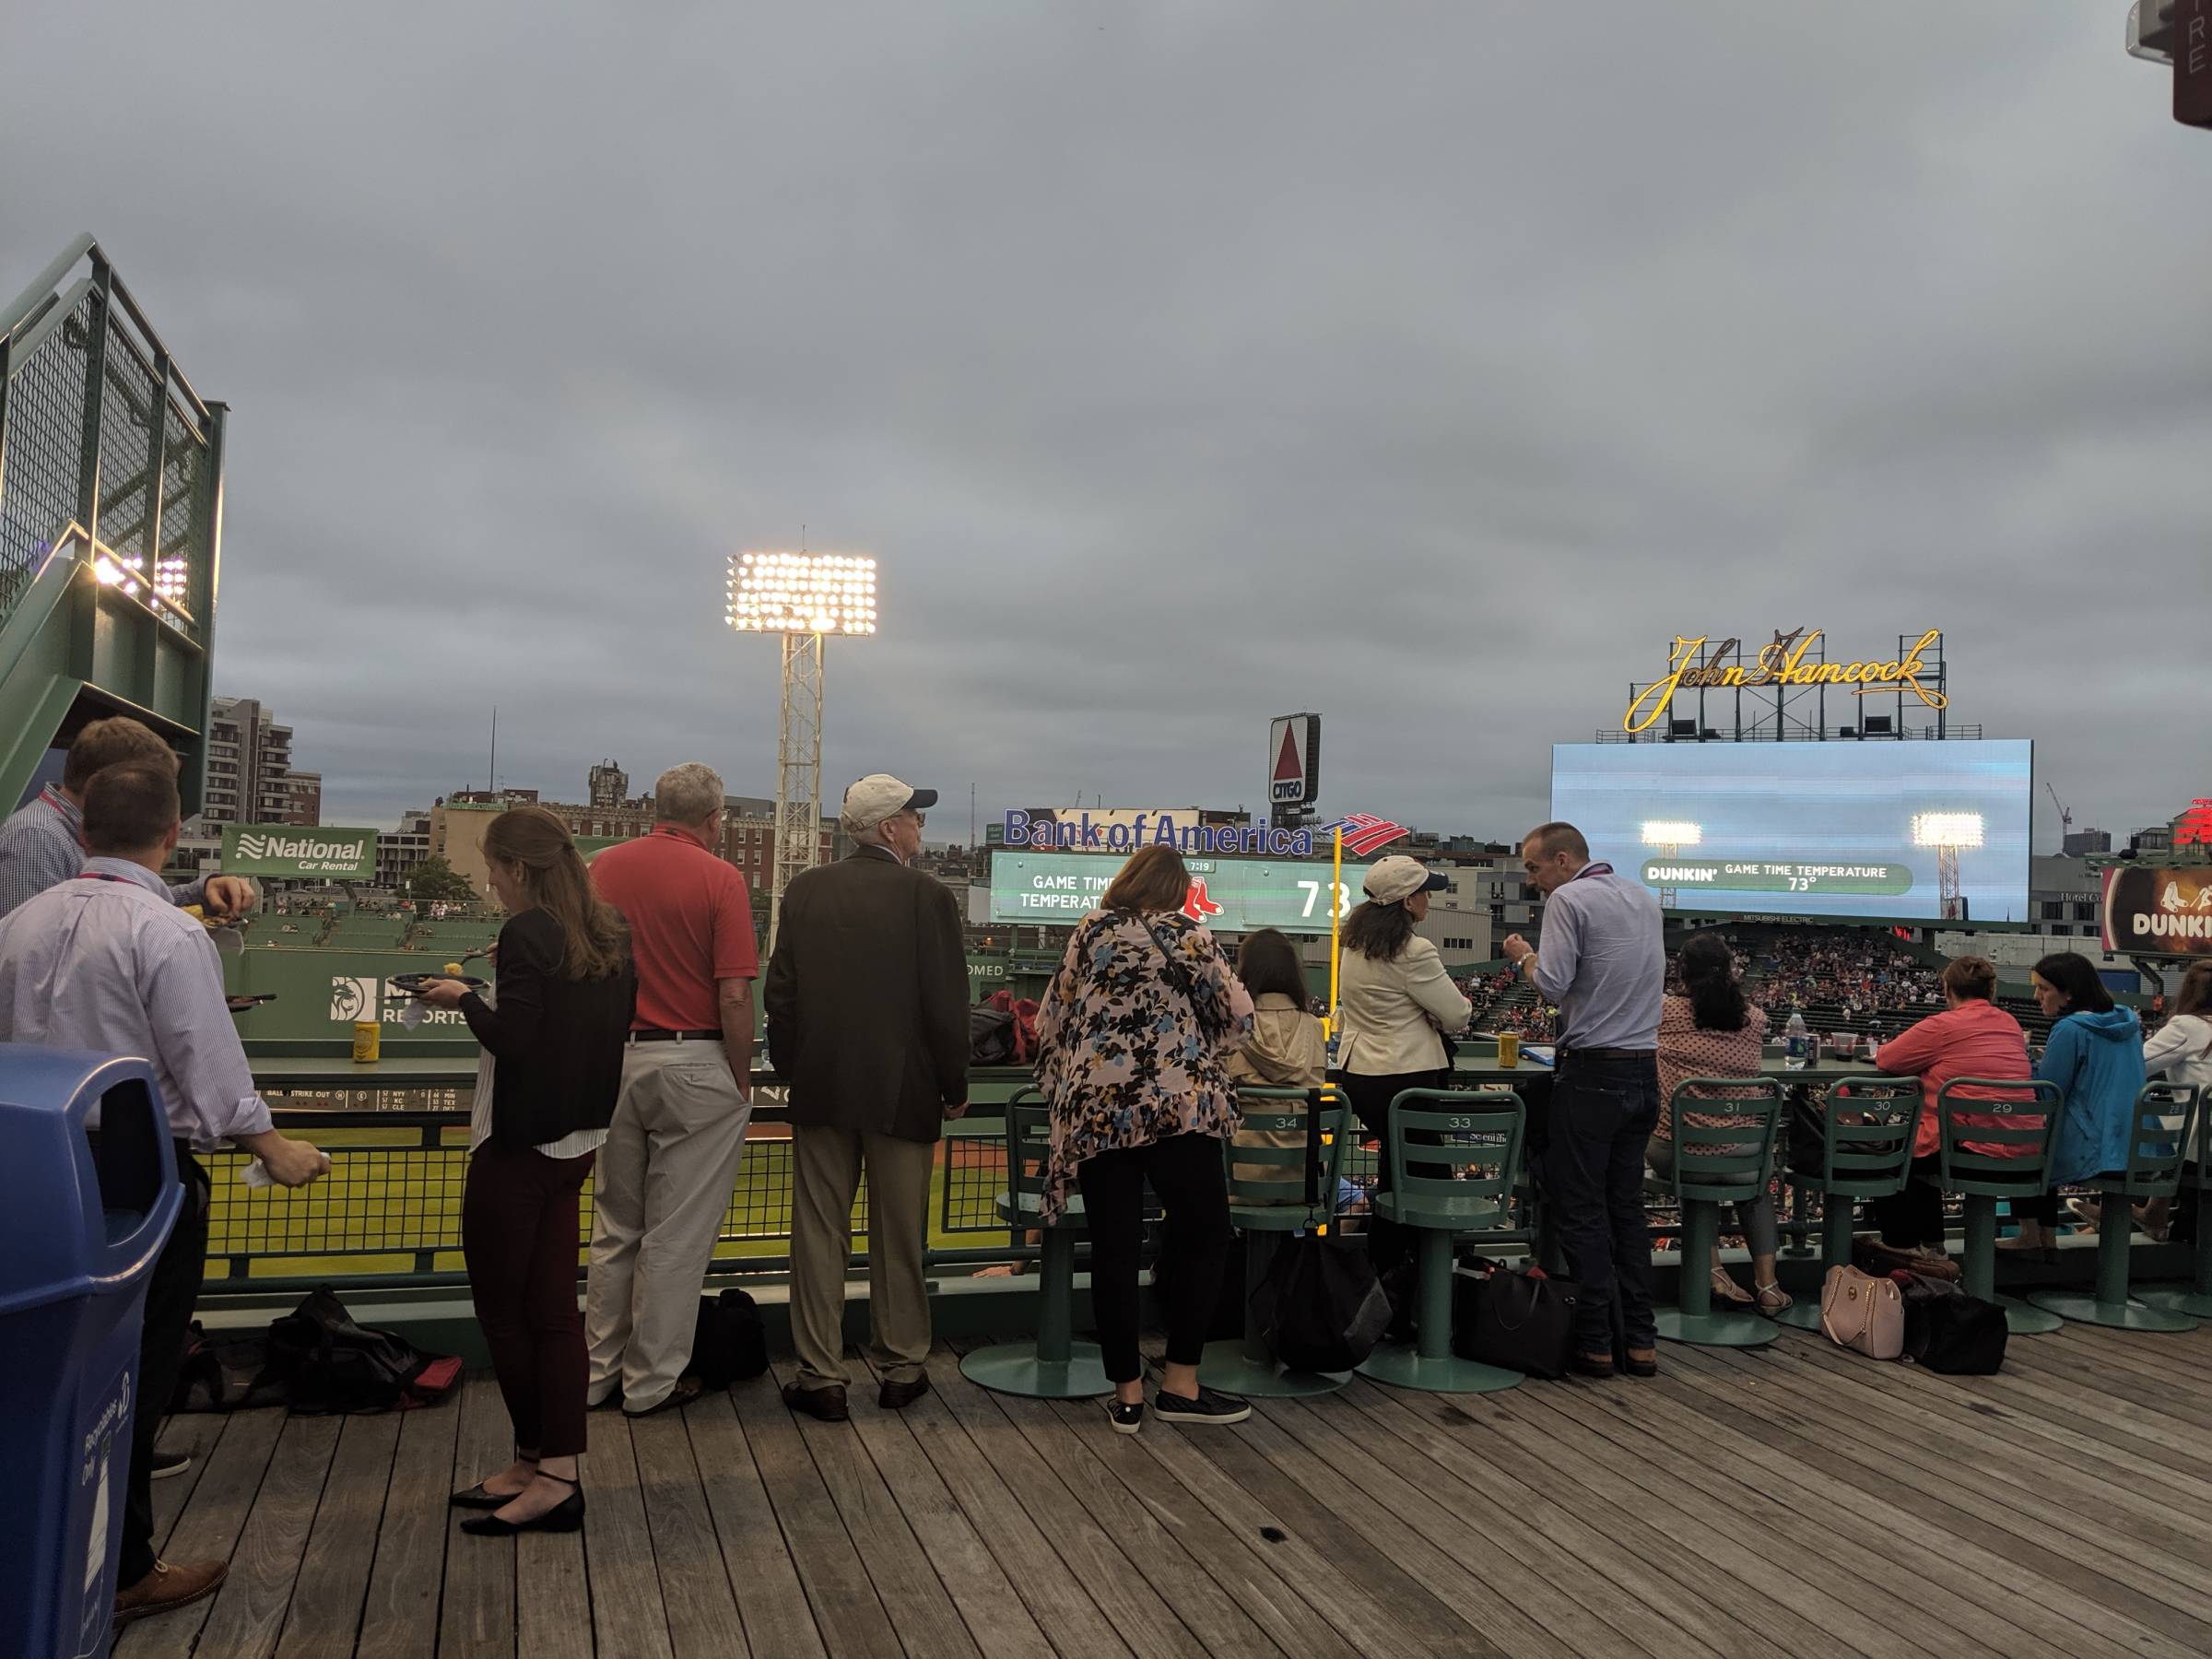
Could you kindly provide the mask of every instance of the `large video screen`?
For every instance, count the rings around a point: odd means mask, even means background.
[[[1245,933],[1270,926],[1289,934],[1328,934],[1335,916],[1347,915],[1358,900],[1368,865],[1347,861],[1338,884],[1331,862],[1191,857],[1184,858],[1192,881],[1182,912],[1218,933]],[[1106,888],[1127,859],[1121,855],[1000,851],[992,854],[989,916],[993,923],[1076,924],[1098,905]]]
[[[1644,881],[1668,909],[1736,915],[1773,914],[1863,920],[2027,922],[2032,760],[2030,741],[1959,741],[1555,745],[1551,814],[1582,829],[1596,858]]]

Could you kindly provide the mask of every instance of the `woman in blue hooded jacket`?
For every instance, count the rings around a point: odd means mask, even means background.
[[[2053,1144],[2050,1176],[2053,1189],[2124,1171],[2137,1096],[2146,1080],[2141,1027],[2135,1011],[2115,1006],[2091,961],[2077,952],[2047,955],[2035,965],[2031,982],[2042,1012],[2056,1018],[2036,1074],[2037,1079],[2055,1083],[2064,1091],[2065,1101]],[[2009,1249],[2055,1252],[2058,1201],[2054,1190],[2037,1202],[2016,1206],[2022,1217],[2018,1239],[2003,1241]]]

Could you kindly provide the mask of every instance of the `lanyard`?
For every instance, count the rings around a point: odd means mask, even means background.
[[[1609,876],[1614,874],[1613,866],[1608,863],[1594,862],[1587,865],[1573,877],[1570,878],[1571,882],[1595,876]]]
[[[53,785],[50,784],[41,787],[40,798],[63,818],[65,823],[71,823],[80,849],[84,846],[80,816],[58,792]]]

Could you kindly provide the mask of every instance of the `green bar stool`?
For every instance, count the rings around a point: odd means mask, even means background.
[[[1520,1171],[1526,1109],[1511,1089],[1453,1091],[1417,1088],[1401,1091],[1392,1101],[1388,1147],[1394,1190],[1372,1200],[1376,1216],[1418,1230],[1419,1318],[1416,1343],[1380,1346],[1359,1369],[1360,1375],[1393,1386],[1444,1393],[1488,1393],[1512,1389],[1523,1382],[1522,1373],[1456,1357],[1452,1353],[1453,1241],[1500,1228]],[[1409,1144],[1409,1135],[1430,1135],[1435,1144]]]
[[[2188,1137],[2189,1154],[2179,1186],[2194,1189],[2197,1196],[2193,1288],[2188,1290],[2152,1291],[2140,1298],[2147,1305],[2198,1318],[2212,1318],[2212,1097],[2199,1092],[2194,1134]]]
[[[1825,1112],[1822,1162],[1820,1175],[1794,1174],[1789,1178],[1798,1190],[1823,1194],[1822,1271],[1851,1263],[1855,1204],[1889,1197],[1902,1191],[1909,1179],[1922,1105],[1919,1079],[1873,1077],[1842,1082],[1829,1095]],[[1822,1316],[1818,1299],[1799,1300],[1775,1316],[1776,1322],[1806,1330],[1821,1329]]]
[[[2198,1321],[2185,1312],[2130,1299],[2129,1289],[2133,1200],[2174,1196],[2181,1183],[2184,1153],[2200,1104],[2196,1086],[2151,1081],[2140,1088],[2133,1108],[2135,1115],[2126,1170],[2092,1183],[2104,1197],[2099,1236],[2096,1286],[2093,1294],[2057,1288],[2032,1291],[2028,1300],[2040,1309],[2072,1321],[2130,1330],[2171,1334],[2194,1330]]]
[[[1339,1088],[1331,1085],[1310,1090],[1254,1088],[1240,1089],[1243,1128],[1295,1136],[1294,1146],[1225,1146],[1231,1221],[1245,1234],[1246,1280],[1243,1336],[1209,1343],[1204,1351],[1198,1379],[1202,1385],[1245,1396],[1267,1398],[1306,1397],[1335,1392],[1351,1373],[1291,1371],[1279,1364],[1257,1325],[1252,1303],[1284,1236],[1309,1228],[1325,1233],[1334,1224],[1345,1153],[1352,1130],[1351,1113]],[[1319,1113],[1323,1144],[1313,1204],[1308,1206],[1305,1181],[1310,1123]]]
[[[1944,1191],[1961,1194],[1963,1206],[1962,1288],[1970,1295],[1995,1302],[2005,1310],[2010,1335],[2028,1335],[2054,1332],[2064,1322],[2057,1315],[1994,1291],[1997,1201],[2035,1199],[2046,1193],[2051,1146],[2064,1105],[2064,1094],[2055,1083],[2032,1079],[1957,1079],[1944,1085],[1938,1093],[1939,1163]],[[2007,1097],[1978,1099],[1956,1093],[1966,1088],[2002,1091]],[[1969,1115],[2004,1120],[1994,1125],[1967,1125],[1962,1120]],[[1972,1147],[2017,1149],[2011,1155],[1968,1149]]]
[[[1720,1204],[1748,1202],[1769,1184],[1784,1098],[1783,1083],[1774,1078],[1685,1078],[1669,1100],[1676,1154],[1670,1184],[1681,1209],[1677,1306],[1655,1310],[1657,1335],[1663,1340],[1693,1345],[1748,1347],[1763,1347],[1779,1337],[1774,1324],[1753,1312],[1712,1312],[1709,1260],[1718,1235]],[[1726,1125],[1706,1126],[1688,1124],[1685,1113],[1692,1111],[1740,1121]]]
[[[1080,1195],[1073,1194],[1056,1225],[1041,1228],[1037,1336],[1034,1342],[996,1345],[970,1352],[960,1362],[961,1374],[986,1389],[1030,1398],[1066,1399],[1095,1397],[1112,1392],[1097,1343],[1072,1340],[1076,1235],[1085,1227]],[[1050,1147],[1050,1108],[1036,1088],[1022,1088],[1010,1098],[1006,1108],[1007,1190],[997,1195],[996,1211],[1016,1232],[1039,1229],[1043,1173]]]

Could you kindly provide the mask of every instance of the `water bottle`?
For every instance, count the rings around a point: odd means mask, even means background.
[[[1803,1069],[1806,1064],[1809,1043],[1808,1029],[1801,1010],[1794,1007],[1786,1027],[1786,1068],[1792,1070]]]

